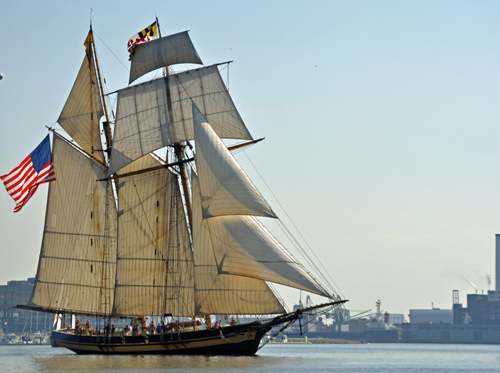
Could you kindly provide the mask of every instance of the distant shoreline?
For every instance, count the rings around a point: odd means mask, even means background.
[[[288,338],[286,343],[293,343],[298,344],[296,343],[318,344],[361,344],[361,342],[360,341],[350,340],[339,339],[317,338]],[[275,343],[279,343],[281,342],[277,342]]]

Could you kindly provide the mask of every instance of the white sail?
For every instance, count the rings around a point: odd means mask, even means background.
[[[96,181],[105,177],[106,169],[95,162],[54,134],[53,141],[53,154],[52,159],[57,179],[50,183],[42,245],[34,289],[28,305],[69,312],[110,314],[114,290],[116,246],[116,211],[109,181]]]
[[[192,317],[194,313],[194,295],[193,260],[188,231],[177,178],[170,172],[165,169],[119,178],[117,187],[119,200],[118,223],[118,244],[116,288],[113,316],[128,315],[152,315],[161,316],[168,312],[175,315]],[[150,156],[145,156],[123,169],[125,173],[158,166],[158,162]]]
[[[108,174],[111,175],[135,160],[166,145],[171,145],[175,143],[194,139],[192,111],[192,102],[195,102],[205,116],[210,122],[215,132],[222,138],[251,139],[251,136],[236,109],[219,73],[217,66],[213,65],[208,67],[172,75],[118,91],[116,119],[111,157]]]
[[[131,64],[129,84],[141,76],[153,70],[176,64],[186,63],[203,64],[192,43],[187,31],[148,41],[150,42],[139,44],[136,48]]]
[[[100,119],[103,115],[103,107],[101,102],[94,63],[92,58],[85,56],[82,64],[72,89],[61,113],[57,121],[61,126],[82,149],[104,164],[104,156],[102,150],[99,127],[99,123]]]
[[[272,314],[285,312],[283,307],[266,283],[258,279],[228,274],[221,274],[218,270],[214,250],[212,245],[213,241],[207,225],[208,220],[204,220],[202,216],[198,177],[193,174],[192,181],[193,207],[193,236],[195,272],[195,285],[196,309],[198,315],[205,314]]]
[[[206,227],[209,233],[219,273],[224,273],[260,279],[315,293],[327,297],[332,297],[304,268],[301,264],[290,255],[286,249],[252,216],[224,216],[207,219]]]
[[[193,102],[192,108],[193,112],[196,146],[196,164],[199,175],[202,200],[203,218],[228,215],[255,215],[271,217],[276,217],[271,208],[217,135]]]

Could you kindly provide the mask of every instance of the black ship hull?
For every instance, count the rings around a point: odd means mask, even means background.
[[[197,330],[177,328],[166,333],[158,334],[148,334],[144,332],[139,335],[128,336],[123,334],[104,335],[100,330],[92,331],[92,335],[86,335],[76,334],[70,330],[53,331],[51,342],[59,347],[64,347],[78,354],[150,354],[183,355],[253,355],[258,351],[260,342],[264,335],[274,327],[284,324],[282,330],[295,320],[302,318],[302,312],[338,305],[347,302],[347,300],[340,300],[304,309],[278,316],[273,319],[263,322],[258,321],[246,324],[232,325],[202,330]]]
[[[58,346],[67,348],[78,354],[173,354],[222,355],[252,355],[256,353],[261,339],[272,327],[265,325],[246,324],[246,325],[229,326],[218,329],[213,329],[175,333],[130,336],[78,335],[62,331],[53,331],[53,340]]]
[[[51,333],[50,338],[50,343],[52,347],[56,348],[57,347],[61,347],[54,341],[53,336]]]

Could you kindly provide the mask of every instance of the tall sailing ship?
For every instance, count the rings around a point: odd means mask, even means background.
[[[255,217],[277,218],[276,214],[239,165],[221,138],[247,141],[242,146],[255,142],[239,114],[220,75],[218,64],[173,74],[167,67],[176,64],[203,64],[186,31],[136,45],[131,63],[129,86],[117,91],[116,118],[109,117],[91,29],[85,42],[85,56],[73,87],[57,121],[71,140],[53,130],[52,160],[56,178],[49,186],[43,239],[34,289],[28,305],[18,307],[57,314],[57,323],[52,335],[53,343],[79,353],[130,354],[158,353],[165,354],[254,354],[266,332],[279,325],[285,326],[300,318],[305,309],[288,313],[271,283],[281,284],[328,298],[321,307],[339,308],[344,301],[334,291],[319,283],[266,229]],[[112,332],[103,325],[112,319],[127,318],[130,325],[144,324],[147,316],[162,320],[164,325],[157,334],[144,329],[140,333]],[[156,69],[165,69],[163,76],[144,83],[130,86],[137,78]],[[98,318],[104,322],[86,330],[74,324],[75,318]],[[233,319],[239,315],[273,315],[258,321],[243,324]],[[60,324],[64,314],[73,316],[71,325]],[[163,149],[167,156],[159,157],[157,149]],[[212,315],[220,320],[212,326]]]

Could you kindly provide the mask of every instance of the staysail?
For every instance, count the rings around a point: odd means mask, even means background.
[[[178,183],[176,176],[166,169],[153,171],[119,179],[117,188],[119,205],[118,218],[118,244],[116,288],[113,316],[132,315],[150,315],[161,316],[168,312],[178,316],[194,317],[194,294],[193,261],[190,241]],[[132,172],[158,166],[159,162],[148,155],[122,169],[124,173]]]
[[[84,59],[78,74],[68,98],[57,121],[61,126],[83,150],[104,164],[104,157],[102,149],[99,127],[99,123],[100,119],[103,115],[103,108],[98,88],[96,71],[92,55],[87,53]]]
[[[201,206],[198,177],[193,173],[192,178],[193,210],[193,233],[195,286],[196,308],[198,315],[207,314],[272,314],[283,313],[284,309],[282,305],[265,282],[258,279],[219,273],[212,243],[212,239],[207,224],[207,220],[203,220]]]
[[[106,169],[86,156],[55,134],[53,138],[53,161],[57,179],[50,183],[42,245],[34,289],[28,305],[53,310],[59,310],[77,313],[91,313],[109,315],[113,301],[115,273],[116,241],[116,211],[112,195],[110,181],[96,181],[105,177]]]
[[[224,216],[211,218],[206,220],[219,273],[224,273],[260,279],[307,291],[327,297],[332,296],[318,284],[304,268],[253,216]]]
[[[254,217],[249,215],[275,216],[270,207],[227,149],[211,128],[208,122],[193,103],[193,112],[196,148],[196,166],[199,174],[202,214],[205,223],[203,227],[208,231],[219,274],[237,275],[269,281],[312,292],[327,297],[331,296],[304,268]]]
[[[130,71],[129,84],[141,76],[151,71],[168,66],[185,63],[202,64],[202,62],[192,43],[187,31],[152,40],[144,44],[137,45],[132,61]]]
[[[245,139],[252,139],[235,106],[226,88],[216,65],[211,66],[172,75],[118,91],[116,120],[108,176],[116,172],[130,163],[153,151],[165,146],[184,141],[194,139],[194,134],[192,112],[192,102],[196,103],[200,110],[209,121],[217,135],[222,138]]]
[[[200,178],[200,186],[202,197],[203,218],[228,215],[256,215],[270,217],[276,217],[271,208],[217,135],[194,103],[192,107],[196,145],[196,163]]]

